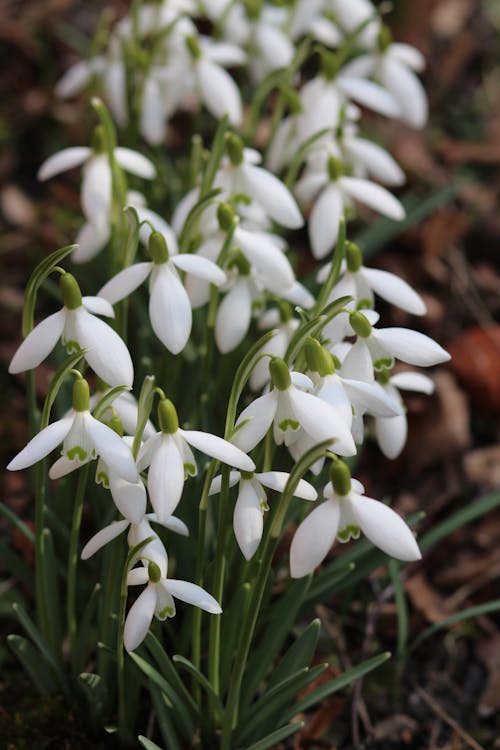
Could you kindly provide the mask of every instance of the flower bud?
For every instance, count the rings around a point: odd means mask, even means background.
[[[74,276],[68,272],[61,275],[59,283],[60,290],[64,305],[67,309],[72,310],[76,309],[82,306],[82,297],[80,288]]]
[[[148,565],[148,574],[150,582],[156,584],[161,580],[161,571],[158,565],[154,561],[150,561]]]
[[[350,472],[344,461],[337,460],[332,463],[330,471],[330,477],[335,493],[340,496],[344,496],[348,495],[351,489],[351,477]]]
[[[308,368],[312,371],[317,373],[322,377],[333,374],[335,370],[332,357],[326,348],[319,343],[320,342],[310,336],[305,343],[305,355]]]
[[[359,246],[352,242],[346,240],[345,245],[345,256],[348,270],[353,273],[357,272],[361,268],[362,264],[362,254]]]
[[[273,357],[270,362],[269,369],[272,383],[278,390],[285,391],[291,386],[291,380],[290,373],[288,367],[284,361],[277,357]]]
[[[233,166],[239,166],[243,161],[243,151],[244,147],[243,142],[241,138],[235,134],[229,134],[226,139],[226,150],[228,154],[230,160]]]
[[[84,412],[89,410],[89,387],[87,382],[83,377],[78,377],[73,384],[72,395],[72,405],[74,410],[78,412]]]
[[[351,326],[357,335],[363,338],[367,338],[371,335],[372,327],[366,316],[359,312],[352,312],[349,317],[349,322]]]
[[[154,264],[162,264],[167,262],[169,258],[168,248],[164,237],[160,232],[154,231],[149,235],[148,250]]]
[[[218,207],[217,212],[217,217],[220,229],[225,232],[228,232],[232,228],[235,218],[235,214],[234,210],[230,204],[221,202]]]
[[[162,432],[166,434],[174,434],[179,428],[178,416],[174,405],[169,399],[163,398],[159,401],[158,408],[158,421]]]
[[[343,166],[341,161],[334,156],[330,156],[328,162],[328,171],[330,180],[335,182],[342,176],[343,172]]]

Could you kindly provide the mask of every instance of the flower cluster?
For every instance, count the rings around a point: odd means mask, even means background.
[[[432,379],[413,371],[400,371],[398,362],[426,368],[448,360],[448,353],[427,335],[410,329],[380,326],[374,306],[377,296],[416,316],[425,315],[425,301],[404,281],[389,272],[365,267],[361,248],[345,239],[345,227],[368,208],[397,221],[406,215],[402,203],[388,190],[404,183],[404,175],[390,154],[363,134],[360,106],[419,128],[426,122],[426,99],[415,73],[423,69],[423,57],[412,47],[394,42],[370,0],[300,0],[295,3],[166,0],[140,4],[116,25],[106,49],[69,69],[58,85],[58,95],[68,98],[98,81],[118,126],[136,128],[150,146],[164,144],[166,126],[181,109],[196,112],[203,106],[220,124],[210,151],[191,149],[192,180],[170,216],[148,207],[145,196],[128,191],[124,171],[151,182],[159,171],[148,157],[116,145],[114,132],[103,115],[89,147],[71,147],[49,157],[39,171],[41,181],[82,165],[81,205],[85,218],[71,260],[82,264],[104,251],[112,259],[96,297],[83,297],[75,277],[59,267],[62,308],[32,328],[12,359],[10,373],[37,368],[59,341],[100,379],[91,399],[86,370],[75,370],[71,412],[41,430],[7,466],[12,470],[26,468],[48,455],[62,442],[62,455],[48,472],[56,480],[97,458],[96,481],[108,489],[119,518],[98,531],[82,549],[85,560],[126,530],[133,557],[126,584],[146,586],[129,610],[124,629],[124,646],[131,652],[143,641],[154,615],[161,620],[175,615],[174,597],[217,615],[221,605],[201,585],[168,577],[169,557],[157,525],[186,536],[189,529],[174,515],[198,467],[193,449],[213,459],[204,499],[238,486],[232,519],[236,541],[247,561],[258,552],[264,532],[264,513],[269,509],[267,491],[284,495],[292,474],[272,468],[278,447],[292,469],[319,443],[325,449],[309,466],[315,485],[327,462],[330,478],[321,491],[325,499],[299,525],[290,548],[291,577],[309,575],[325,558],[336,537],[345,542],[361,533],[387,554],[406,561],[420,558],[417,542],[403,520],[385,504],[364,496],[362,485],[351,477],[343,459],[354,456],[370,428],[384,455],[394,459],[404,447],[407,427],[400,389],[432,393]],[[194,311],[207,308],[203,342],[206,363],[193,364],[212,378],[230,354],[243,343],[252,327],[268,331],[242,376],[217,403],[229,403],[225,437],[180,426],[176,406],[158,387],[157,430],[129,391],[136,385],[131,354],[119,332],[95,316],[123,317],[127,298],[141,306],[140,285],[148,281],[151,361],[160,344],[167,364],[175,360],[187,368],[195,357]],[[256,103],[274,86],[277,117],[271,116],[265,157],[254,147],[253,109],[245,115],[238,81],[252,89]],[[313,258],[327,259],[312,290],[297,280],[296,233],[306,224]],[[292,487],[295,497],[315,503],[319,492],[302,478]],[[237,406],[248,380],[251,392],[237,416]],[[318,57],[316,66],[302,66],[310,54]],[[123,209],[128,209],[132,227],[124,226]],[[231,468],[214,477],[218,463]]]

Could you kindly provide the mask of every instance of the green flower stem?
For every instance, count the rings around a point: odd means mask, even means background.
[[[222,470],[222,480],[219,505],[216,546],[216,552],[212,596],[222,605],[223,586],[225,569],[225,551],[227,535],[227,513],[229,493],[229,474],[230,470],[228,466],[224,466]],[[220,686],[220,649],[221,617],[212,617],[210,621],[209,650],[209,678],[215,693],[219,696]]]
[[[87,464],[81,468],[77,486],[70,538],[67,574],[67,627],[69,639],[70,656],[73,666],[76,660],[77,655],[75,651],[76,643],[77,622],[76,615],[76,579],[78,559],[78,546],[83,507],[84,498],[86,490],[90,465]]]
[[[341,218],[340,222],[337,242],[333,257],[329,274],[319,293],[315,306],[313,309],[316,314],[320,314],[327,303],[331,292],[338,280],[340,273],[341,264],[345,253],[346,227],[346,223],[345,218]]]

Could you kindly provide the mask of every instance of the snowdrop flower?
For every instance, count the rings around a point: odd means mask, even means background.
[[[253,370],[249,380],[250,388],[254,391],[261,390],[269,381],[270,376],[269,369],[269,362],[268,358],[276,357],[283,358],[286,352],[289,343],[294,333],[299,326],[299,320],[292,318],[292,310],[287,302],[281,302],[278,309],[273,309],[269,310],[260,317],[258,324],[258,328],[262,330],[276,328],[276,334],[267,342],[262,350],[262,354],[268,355],[261,358],[257,363]]]
[[[312,390],[313,385],[310,379],[299,373],[290,373],[284,360],[274,357],[269,364],[272,386],[271,391],[253,401],[240,415],[236,422],[232,442],[243,450],[249,451],[263,439],[272,424],[274,439],[278,446],[284,442],[288,447],[298,438],[300,426],[311,437],[315,444],[330,440],[335,450],[343,455],[354,455],[356,451],[348,426],[339,419],[338,411],[315,396],[300,389],[296,384]]]
[[[160,523],[164,523],[174,511],[181,499],[186,473],[194,477],[197,472],[196,462],[191,450],[190,445],[213,458],[244,471],[255,471],[255,463],[239,449],[227,441],[209,433],[179,429],[177,413],[170,399],[162,398],[158,406],[158,417],[161,430],[143,444],[138,459],[138,466],[140,471],[149,466],[148,485],[151,502]]]
[[[422,557],[412,532],[403,520],[385,504],[363,495],[363,486],[351,478],[346,465],[340,460],[332,464],[331,481],[326,487],[324,493],[326,501],[314,509],[299,526],[293,538],[290,550],[290,567],[292,577],[299,578],[309,574],[323,561],[337,537],[342,542],[346,542],[351,538],[358,538],[361,530],[373,544],[392,557],[405,561],[414,561]]]
[[[233,528],[239,546],[244,556],[248,561],[252,558],[259,545],[263,531],[263,514],[268,509],[266,493],[264,487],[282,493],[284,490],[290,475],[285,472],[274,471],[259,473],[242,472],[232,471],[229,476],[229,488],[239,483],[239,490],[233,516]],[[316,501],[318,492],[304,480],[300,480],[293,495],[309,501]],[[214,477],[210,487],[209,495],[217,494],[221,491],[222,476]]]
[[[328,161],[326,168],[321,171],[307,170],[302,178],[297,182],[295,190],[300,202],[305,206],[315,199],[314,205],[310,214],[308,227],[313,256],[318,259],[325,257],[335,246],[338,235],[340,221],[347,207],[355,200],[373,209],[394,220],[402,220],[406,213],[401,203],[383,187],[368,180],[346,176],[343,172],[343,164],[332,155]]]
[[[129,482],[137,482],[139,478],[138,472],[131,451],[114,431],[93,417],[89,410],[89,390],[87,382],[80,375],[73,385],[73,408],[69,415],[58,421],[49,425],[34,437],[21,452],[14,457],[7,467],[10,470],[19,470],[35,464],[54,450],[59,444],[63,443],[62,454],[77,466],[83,465],[92,459],[101,456],[109,467],[118,475]]]
[[[218,287],[227,279],[225,273],[212,262],[200,256],[193,254],[170,255],[163,235],[159,232],[152,232],[149,239],[149,251],[153,261],[135,264],[123,270],[103,286],[98,295],[113,304],[124,298],[137,288],[151,275],[149,313],[153,331],[166,347],[174,354],[181,352],[188,341],[192,325],[192,311],[188,295],[179,277],[177,269],[202,277]]]
[[[13,374],[36,368],[48,356],[55,346],[59,338],[70,353],[82,350],[86,360],[98,376],[112,387],[122,385],[132,387],[134,373],[132,361],[126,345],[112,328],[96,317],[93,313],[113,317],[114,315],[111,305],[104,299],[97,297],[82,297],[77,281],[70,273],[63,273],[60,278],[60,289],[64,307],[35,326],[22,343],[14,355],[8,371]]]
[[[421,128],[426,124],[428,116],[428,105],[425,91],[415,73],[420,72],[425,69],[425,60],[422,54],[413,46],[401,43],[392,43],[391,35],[387,27],[383,27],[379,33],[377,50],[367,54],[359,56],[349,63],[344,70],[347,75],[356,76],[373,76],[392,96],[397,103],[399,112],[396,114],[402,121],[415,128]]]
[[[124,646],[130,652],[136,649],[144,639],[149,629],[153,616],[162,621],[175,615],[175,608],[174,597],[205,610],[213,614],[220,614],[222,609],[215,599],[201,587],[186,581],[167,578],[166,571],[162,571],[157,563],[151,561],[147,567],[135,568],[128,573],[127,585],[147,585],[130,609],[125,622],[124,633]]]
[[[345,267],[343,276],[333,289],[329,298],[329,302],[344,296],[352,296],[358,305],[361,304],[365,307],[373,307],[375,293],[388,302],[410,313],[417,315],[426,315],[426,307],[422,298],[409,284],[394,274],[383,270],[367,268],[363,264],[361,251],[357,245],[351,242],[345,242]],[[319,283],[323,283],[327,277],[331,266],[330,262],[322,268],[317,278]]]
[[[405,412],[397,416],[389,417],[375,416],[375,436],[382,452],[388,459],[395,459],[401,452],[406,442],[407,432],[407,418]],[[378,375],[379,382],[390,397],[402,401],[398,390],[407,390],[431,395],[434,390],[434,384],[432,380],[423,374],[414,372],[401,372],[389,377],[387,370],[382,370]]]

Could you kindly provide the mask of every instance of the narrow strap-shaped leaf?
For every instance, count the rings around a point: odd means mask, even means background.
[[[75,670],[81,670],[87,657],[92,634],[91,633],[92,624],[97,610],[98,603],[102,588],[100,583],[96,583],[89,598],[88,599],[79,624],[76,649]]]
[[[142,735],[139,735],[138,738],[139,743],[146,749],[144,750],[164,750],[161,747],[149,739]]]
[[[93,416],[97,419],[101,419],[101,418],[109,407],[110,407],[115,399],[122,393],[131,390],[126,386],[116,386],[107,392],[99,401],[95,407],[93,411]]]
[[[438,623],[436,623],[425,630],[414,640],[410,646],[409,651],[412,651],[425,640],[440,629],[459,622],[495,612],[500,611],[500,598],[477,606],[471,607],[456,613]]]
[[[440,523],[436,525],[419,539],[419,546],[424,551],[431,548],[437,543],[451,534],[457,529],[481,517],[492,510],[500,506],[500,490],[482,498],[468,505],[450,516]]]
[[[338,691],[349,685],[361,677],[375,669],[388,660],[391,655],[389,652],[384,652],[374,657],[373,657],[350,669],[337,677],[322,685],[294,703],[293,706],[282,715],[282,720],[287,720],[309,708],[333,693]]]
[[[50,419],[50,412],[60,389],[71,369],[75,368],[84,355],[84,351],[82,350],[70,356],[60,365],[52,379],[44,404],[41,419],[40,429],[48,426]]]
[[[22,321],[22,332],[24,339],[33,328],[34,324],[34,312],[38,290],[45,280],[56,266],[77,247],[75,244],[66,246],[55,251],[40,262],[31,275],[26,285],[25,298]]]
[[[408,637],[408,608],[405,593],[400,574],[400,565],[396,561],[391,559],[388,564],[388,568],[394,591],[394,595],[396,606],[398,623],[397,654],[399,658],[403,657],[406,649]]]
[[[150,416],[154,398],[155,376],[146,376],[144,379],[138,401],[138,412],[136,433],[134,438],[132,450],[134,458],[136,459],[140,448],[145,427]]]
[[[53,670],[58,679],[60,686],[65,689],[65,681],[63,672],[61,666],[56,660],[48,645],[38,629],[22,606],[17,603],[13,605],[13,609],[20,623],[27,634],[31,639],[46,662]]]
[[[7,642],[12,650],[23,666],[33,682],[36,688],[41,695],[48,695],[57,691],[57,686],[50,672],[47,668],[43,660],[40,659],[39,651],[34,647],[32,643],[22,636],[15,634],[7,635]]]
[[[222,620],[222,642],[223,646],[220,657],[221,659],[220,671],[221,677],[221,693],[225,688],[229,680],[234,653],[238,647],[238,638],[241,631],[241,621],[245,616],[250,597],[251,589],[250,583],[246,582],[239,589],[233,597],[229,605],[224,608],[224,616]]]
[[[47,606],[50,613],[50,633],[52,646],[54,653],[61,653],[63,640],[61,596],[60,594],[58,574],[58,563],[56,557],[52,534],[49,528],[44,528],[42,532],[42,546],[44,558],[44,574],[45,580],[44,587],[46,595]]]
[[[197,669],[193,663],[181,655],[176,654],[172,657],[174,662],[190,673],[206,693],[214,702],[219,714],[222,715],[223,709],[219,696],[216,694],[207,678]]]
[[[187,688],[181,679],[170,658],[160,642],[150,630],[144,641],[145,645],[155,660],[164,677],[173,687],[178,695],[182,697],[188,707],[192,710],[195,716],[198,712],[198,708]]]
[[[221,193],[221,189],[217,188],[209,192],[197,202],[189,212],[184,223],[179,239],[179,249],[182,254],[188,251],[189,243],[189,239],[193,230],[195,229],[198,221],[203,212],[206,208],[217,200],[217,196]]]
[[[286,652],[277,667],[273,671],[268,685],[268,689],[272,688],[283,680],[289,675],[307,666],[311,663],[317,644],[321,627],[320,619],[314,619],[303,631]]]
[[[11,510],[4,503],[0,501],[0,511],[16,528],[31,544],[34,544],[35,536],[32,530]]]
[[[248,747],[247,750],[267,750],[296,732],[304,726],[304,722],[294,722],[281,727],[262,739]]]
[[[228,118],[226,114],[220,121],[213,139],[209,159],[206,165],[200,187],[200,195],[203,199],[211,189],[218,169],[224,153],[226,135],[228,128]]]
[[[0,558],[2,562],[2,568],[7,571],[26,586],[29,589],[33,589],[34,583],[33,570],[26,563],[19,554],[12,549],[8,544],[0,540]]]
[[[156,686],[150,681],[149,689],[155,712],[155,717],[167,750],[181,750],[181,746],[179,742],[172,717],[171,709],[169,708],[165,694]]]
[[[314,580],[304,599],[303,604],[304,607],[311,604],[326,599],[329,595],[335,591],[336,584],[344,579],[351,574],[355,570],[356,566],[355,562],[350,562],[342,568],[336,567],[325,575],[319,580]],[[323,573],[327,573],[324,569],[316,578]]]
[[[100,676],[94,673],[83,672],[78,675],[77,681],[88,703],[91,715],[97,718],[103,716],[108,701],[107,689]]]

